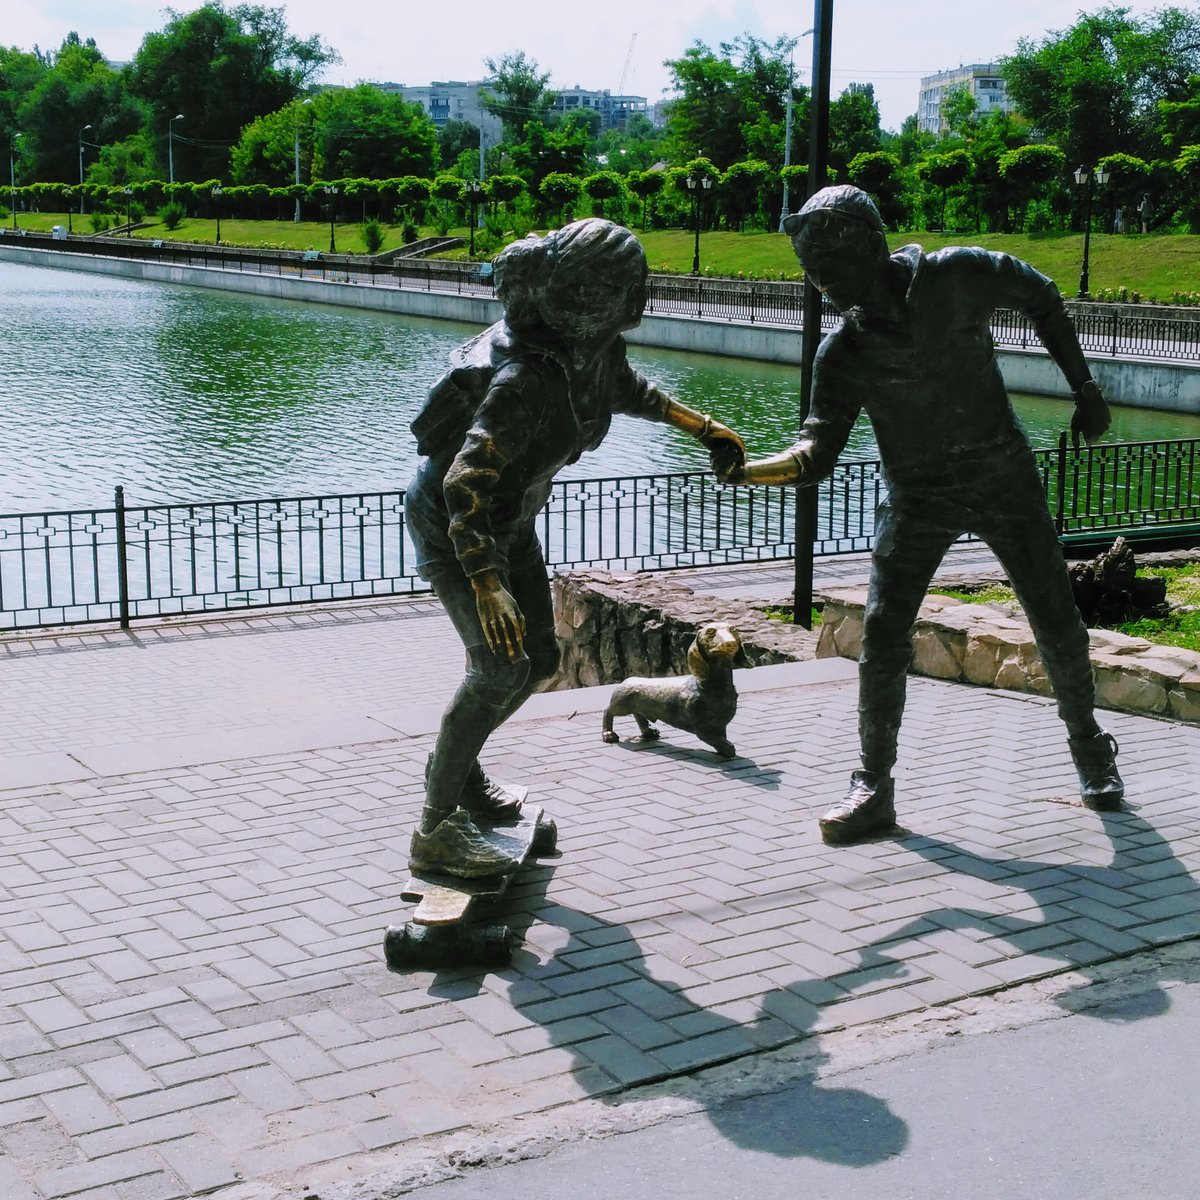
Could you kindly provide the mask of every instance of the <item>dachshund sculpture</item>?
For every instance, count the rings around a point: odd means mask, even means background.
[[[662,722],[692,733],[712,747],[724,758],[733,758],[737,752],[726,736],[727,727],[737,711],[737,694],[732,677],[733,662],[741,650],[741,638],[728,624],[718,622],[701,625],[686,655],[691,675],[662,678],[630,677],[615,687],[603,719],[603,741],[615,744],[620,739],[613,729],[614,717],[632,715],[637,721],[642,741],[656,740],[661,735],[651,722]]]

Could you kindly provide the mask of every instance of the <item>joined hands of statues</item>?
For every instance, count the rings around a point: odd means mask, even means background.
[[[1111,419],[1108,406],[1099,387],[1094,380],[1089,379],[1074,392],[1075,407],[1070,426],[1073,447],[1078,448],[1081,436],[1086,444],[1090,445],[1108,429],[1111,423]]]
[[[519,607],[512,595],[507,591],[494,571],[486,571],[472,577],[478,615],[489,649],[494,653],[504,652],[510,662],[515,662],[522,654],[526,623]]]
[[[737,482],[731,477],[745,467],[746,451],[742,438],[735,432],[719,422],[707,417],[705,430],[700,436],[700,440],[709,452],[712,470],[722,482]]]

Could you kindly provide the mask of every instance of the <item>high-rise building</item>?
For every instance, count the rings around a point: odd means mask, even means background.
[[[944,103],[952,92],[964,88],[970,92],[982,117],[994,111],[1014,111],[1014,106],[1007,94],[1005,82],[996,63],[963,66],[921,78],[917,113],[919,129],[939,136],[947,131],[943,108]]]

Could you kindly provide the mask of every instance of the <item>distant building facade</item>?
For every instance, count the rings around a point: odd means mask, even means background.
[[[600,129],[605,130],[615,129],[623,131],[634,114],[648,116],[648,103],[646,97],[627,95],[612,95],[607,89],[602,91],[585,89],[577,85],[571,88],[553,89],[555,100],[552,111],[564,115],[585,111],[597,112],[600,116]]]
[[[399,93],[406,102],[420,104],[439,129],[451,120],[469,122],[481,130],[486,141],[491,144],[498,143],[502,134],[502,123],[499,117],[487,110],[483,105],[481,97],[489,93],[489,82],[485,80],[473,81],[438,81],[422,86],[408,86],[396,84],[380,84],[384,90]]]
[[[436,81],[428,85],[415,86],[380,84],[384,90],[399,93],[406,102],[421,104],[437,128],[452,120],[471,122],[482,130],[487,141],[495,144],[502,134],[502,123],[499,117],[484,108],[481,97],[490,94],[490,80],[473,81]],[[564,115],[580,112],[599,113],[601,130],[624,130],[634,113],[649,117],[647,97],[627,95],[613,95],[608,91],[589,90],[577,86],[566,89],[552,89],[555,99],[551,112]]]
[[[975,100],[980,117],[998,110],[1008,112],[1015,111],[1007,92],[1004,80],[997,63],[966,65],[922,78],[917,114],[919,129],[939,136],[947,131],[943,108],[944,103],[951,93],[965,87]]]

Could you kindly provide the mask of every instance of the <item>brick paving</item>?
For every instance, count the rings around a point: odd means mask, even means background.
[[[1200,935],[1200,824],[1195,820],[1200,727],[1110,713],[1131,798],[1129,812],[1100,816],[1077,807],[1066,745],[1050,702],[913,678],[897,779],[903,834],[854,848],[830,849],[819,841],[814,818],[841,790],[853,762],[856,685],[851,663],[802,663],[738,673],[742,705],[732,731],[740,756],[727,763],[676,730],[652,746],[600,743],[604,688],[536,697],[487,750],[494,774],[523,779],[559,822],[561,855],[526,872],[499,913],[525,938],[510,969],[390,973],[381,962],[382,931],[407,913],[398,896],[430,738],[462,657],[437,608],[428,602],[319,613],[7,643],[0,787],[0,1192],[4,1200],[171,1200],[257,1180],[297,1186],[317,1163],[377,1163],[452,1130],[503,1130],[521,1116],[589,1096],[618,1098],[624,1089],[846,1026],[859,1025]]]

